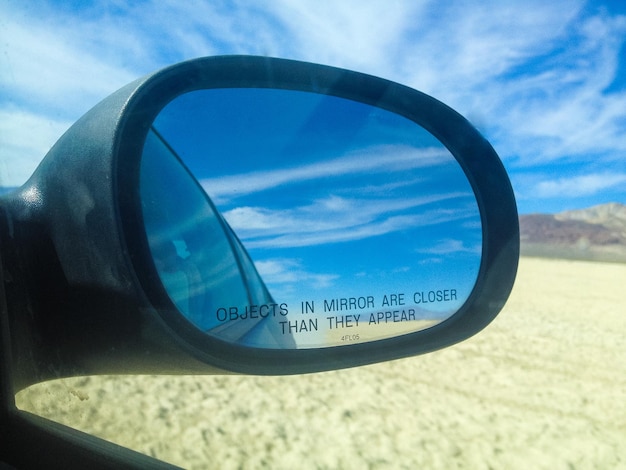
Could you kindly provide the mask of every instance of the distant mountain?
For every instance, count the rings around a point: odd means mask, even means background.
[[[611,203],[591,207],[586,209],[562,212],[557,214],[529,214],[520,216],[520,227],[521,249],[522,255],[546,257],[604,261],[626,262],[626,205],[615,203]]]

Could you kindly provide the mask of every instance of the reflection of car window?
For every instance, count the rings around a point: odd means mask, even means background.
[[[189,319],[201,329],[206,330],[218,325],[214,313],[219,307],[242,306],[248,303],[248,295],[240,271],[239,265],[223,226],[204,192],[193,180],[179,161],[155,133],[151,132],[146,140],[141,172],[141,192],[147,233],[160,276],[169,295],[179,307],[184,307],[181,299],[187,298],[187,302],[195,304],[201,311],[190,311]],[[189,256],[184,259],[175,251],[174,240],[184,240]],[[164,197],[163,187],[169,187],[173,190]],[[187,288],[187,294],[180,291]]]
[[[259,275],[251,259],[230,227],[224,221],[228,233],[233,241],[233,245],[242,266],[242,274],[245,279],[250,299],[249,308],[257,308],[259,317],[271,311],[265,318],[261,318],[255,326],[247,331],[240,341],[256,345],[263,344],[267,347],[276,348],[295,348],[296,344],[291,334],[283,332],[279,320],[282,319],[281,311],[285,311],[284,304],[277,303],[275,299],[271,296],[265,284]]]
[[[294,345],[291,335],[282,333],[276,320],[281,314],[281,307],[273,300],[249,256],[232,230],[219,214],[204,191],[190,175],[174,152],[156,130],[151,129],[143,150],[140,187],[145,225],[152,254],[158,273],[168,295],[176,306],[195,326],[209,334],[223,340],[246,344],[262,343],[269,347],[285,347]],[[172,187],[172,193],[163,191],[163,187]]]
[[[265,304],[274,302],[264,283],[261,279],[253,263],[230,227],[225,223],[227,232],[233,241],[234,248],[242,264],[242,274],[244,275],[249,291],[251,304]]]

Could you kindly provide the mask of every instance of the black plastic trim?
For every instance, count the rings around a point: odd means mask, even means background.
[[[241,373],[264,374],[290,374],[350,367],[405,357],[438,349],[465,339],[479,331],[491,322],[504,305],[514,283],[519,253],[519,232],[517,211],[511,186],[501,161],[491,146],[465,118],[434,98],[404,86],[380,78],[336,68],[275,58],[243,56],[225,56],[197,59],[164,69],[146,78],[129,100],[119,141],[120,145],[115,176],[121,223],[134,268],[144,290],[164,320],[180,338],[180,345],[197,358],[220,368]],[[330,348],[291,350],[253,349],[227,343],[203,334],[192,327],[174,308],[162,289],[153,265],[141,219],[141,205],[137,194],[141,148],[149,125],[165,105],[181,94],[200,89],[237,88],[276,88],[326,94],[354,100],[389,110],[412,120],[429,131],[445,145],[460,163],[473,188],[480,211],[483,228],[483,258],[474,290],[463,307],[449,319],[429,329],[394,338],[360,344]]]

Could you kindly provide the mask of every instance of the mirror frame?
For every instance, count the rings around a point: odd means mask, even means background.
[[[132,194],[138,186],[141,148],[147,134],[147,128],[166,105],[180,95],[200,89],[233,88],[271,88],[325,94],[364,103],[396,113],[418,124],[436,137],[456,158],[472,186],[480,212],[483,232],[482,258],[476,283],[468,299],[458,312],[446,320],[428,329],[391,338],[342,346],[301,350],[252,349],[225,342],[200,332],[177,312],[159,280],[151,257],[142,223],[142,213],[140,199],[136,195],[130,204],[120,201],[119,207],[124,234],[141,285],[164,320],[188,344],[189,352],[199,359],[223,369],[244,373],[265,374],[289,374],[350,367],[420,354],[444,347],[467,338],[485,327],[503,307],[513,285],[519,256],[519,238],[518,217],[512,189],[501,161],[491,146],[466,119],[444,104],[429,96],[404,86],[368,75],[326,66],[274,58],[243,56],[222,56],[194,60],[167,68],[149,77],[135,92],[128,106],[129,115],[120,138],[120,154],[126,157],[119,160],[116,175],[120,195]]]
[[[514,283],[519,255],[519,225],[513,192],[503,165],[492,147],[466,119],[436,99],[407,87],[369,75],[321,65],[274,58],[249,56],[219,56],[190,60],[161,70],[128,84],[92,108],[59,139],[24,186],[0,198],[0,256],[6,279],[6,307],[2,327],[11,355],[10,374],[14,391],[44,380],[69,376],[103,374],[197,374],[236,373],[267,375],[299,374],[352,367],[407,357],[443,348],[472,336],[490,323],[504,306]],[[435,136],[455,157],[473,188],[482,223],[482,257],[475,288],[459,311],[441,323],[427,329],[375,341],[330,347],[288,350],[251,348],[228,343],[200,332],[174,307],[161,281],[152,258],[144,226],[139,188],[140,164],[145,139],[157,114],[176,97],[194,90],[219,88],[273,88],[331,95],[375,106],[408,118]]]

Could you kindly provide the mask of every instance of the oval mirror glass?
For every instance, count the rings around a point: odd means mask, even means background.
[[[457,160],[436,138],[412,120],[374,106],[329,95],[278,89],[237,88],[193,91],[177,97],[162,110],[154,122],[143,150],[140,188],[146,232],[159,277],[173,305],[197,330],[231,343],[260,348],[320,348],[384,339],[428,328],[454,315],[469,298],[478,276],[482,253],[482,229],[479,209],[471,186]]]

